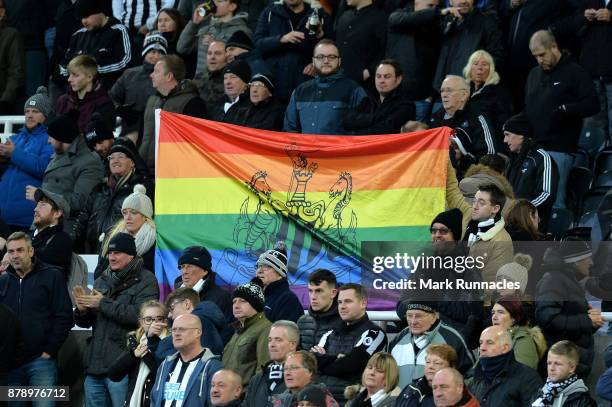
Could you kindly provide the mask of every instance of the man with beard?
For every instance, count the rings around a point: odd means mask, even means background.
[[[69,235],[63,229],[63,224],[64,214],[70,213],[70,209],[68,204],[62,196],[42,189],[37,189],[35,193],[36,206],[34,210],[34,218],[33,222],[35,229],[30,232],[32,239],[32,244],[34,248],[38,259],[55,266],[61,267],[66,277],[68,276],[70,269],[73,243]]]
[[[298,86],[293,93],[286,111],[284,125],[284,131],[308,134],[336,135],[353,134],[343,127],[342,123],[347,113],[351,110],[367,111],[369,105],[366,91],[352,80],[346,77],[341,69],[341,59],[339,51],[336,45],[333,41],[325,39],[320,41],[314,48],[313,61],[316,77]]]

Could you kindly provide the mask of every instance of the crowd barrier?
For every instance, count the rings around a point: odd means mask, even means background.
[[[25,118],[22,114],[21,116],[0,116],[0,127],[1,131],[0,134],[0,142],[5,143],[10,135],[15,134],[18,128],[25,123]]]

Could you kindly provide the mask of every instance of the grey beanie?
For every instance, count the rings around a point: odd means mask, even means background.
[[[53,113],[53,109],[51,101],[48,95],[48,91],[46,87],[41,86],[37,88],[37,92],[25,101],[24,108],[24,113],[26,108],[34,108],[38,110],[47,118]]]

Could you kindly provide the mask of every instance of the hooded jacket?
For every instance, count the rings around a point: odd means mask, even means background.
[[[12,154],[9,162],[0,164],[0,214],[0,218],[12,225],[22,227],[29,227],[32,223],[34,210],[36,203],[25,198],[25,189],[28,184],[39,188],[42,184],[43,176],[53,153],[53,148],[48,143],[48,135],[46,126],[41,124],[30,131],[24,126],[17,134],[10,138],[15,145],[15,149]]]
[[[275,322],[279,320],[289,320],[295,322],[304,314],[303,308],[297,296],[291,291],[286,277],[271,283],[264,289],[265,304],[264,307],[264,313],[270,322]]]
[[[589,390],[581,378],[577,380],[565,388],[565,389],[555,396],[552,407],[596,407],[597,403],[590,397]],[[543,392],[541,388],[531,406],[536,407],[543,406],[541,399]]]
[[[576,151],[578,141],[581,131],[583,119],[599,112],[600,108],[595,89],[590,76],[585,69],[570,60],[570,55],[563,53],[558,63],[551,69],[546,71],[537,66],[532,69],[527,80],[524,112],[534,129],[534,141],[544,149],[548,151],[563,152],[569,154]]]
[[[21,328],[21,339],[23,343],[15,357],[18,365],[27,363],[41,356],[44,351],[55,358],[74,324],[72,316],[72,305],[63,273],[58,267],[49,265],[33,257],[32,262],[32,269],[22,280],[17,274],[13,267],[9,266],[6,272],[0,276],[0,302],[10,308],[19,321]]]
[[[78,126],[81,134],[85,134],[88,125],[94,112],[99,112],[105,122],[110,124],[114,129],[115,117],[115,108],[105,88],[98,82],[94,82],[92,91],[85,93],[83,99],[79,99],[77,93],[70,88],[66,94],[61,95],[56,102],[56,110],[57,114],[66,114],[73,110],[79,110]]]
[[[348,112],[367,105],[367,93],[358,84],[345,76],[341,70],[333,74],[325,77],[319,76],[298,86],[293,93],[286,111],[284,123],[284,131],[297,133],[331,135],[353,134],[354,132],[346,131],[343,125],[343,121]]]
[[[533,369],[537,369],[541,356],[545,351],[548,346],[542,333],[539,327],[517,326],[512,326],[509,331],[512,339],[515,360]]]
[[[459,183],[458,186],[467,204],[471,205],[476,192],[477,192],[480,185],[487,184],[493,184],[500,188],[506,197],[506,201],[502,210],[502,216],[506,216],[514,201],[515,196],[512,186],[506,177],[485,165],[479,164],[475,164],[470,166]]]
[[[317,312],[312,310],[312,307],[309,308],[308,313],[301,316],[297,321],[300,333],[300,345],[302,349],[309,350],[319,342],[323,334],[334,328],[341,320],[338,311],[338,306],[337,301],[335,298],[332,306],[327,312]]]
[[[413,343],[415,339],[409,329],[410,328],[406,328],[396,336],[389,346],[390,352],[398,363],[399,371],[399,386],[403,388],[424,375],[425,360],[427,353],[427,347],[434,344],[447,344],[453,348],[457,353],[458,358],[457,363],[458,370],[464,373],[474,364],[475,360],[464,339],[458,331],[438,320],[437,320],[429,330],[421,335],[419,342],[424,339],[422,347],[417,354]]]
[[[206,62],[206,57],[208,46],[204,44],[203,39],[206,36],[211,36],[217,40],[226,41],[237,31],[242,31],[251,39],[253,34],[247,25],[248,14],[244,12],[239,12],[224,23],[214,16],[205,21],[199,26],[195,24],[190,20],[182,31],[177,43],[177,52],[184,55],[190,54],[197,50],[197,59],[196,74],[207,71]]]
[[[204,349],[203,355],[197,363],[195,368],[192,372],[188,382],[184,390],[185,397],[182,403],[182,407],[212,407],[212,403],[210,400],[211,383],[213,374],[224,367],[216,356],[208,349]],[[164,391],[165,383],[175,363],[176,359],[180,357],[179,351],[165,359],[158,369],[154,386],[151,392],[151,407],[160,407],[164,405]]]

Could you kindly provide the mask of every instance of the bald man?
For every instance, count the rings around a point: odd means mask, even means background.
[[[529,47],[538,64],[529,74],[526,85],[525,107],[524,112],[533,127],[533,139],[554,159],[559,171],[559,184],[554,207],[566,207],[565,203],[567,180],[573,161],[572,153],[577,151],[583,119],[599,112],[600,108],[595,88],[590,76],[584,68],[572,61],[568,55],[561,52],[553,34],[545,30],[535,32],[530,40]]]
[[[211,393],[210,396],[212,402],[212,406],[219,407],[237,407],[241,405],[240,396],[242,392],[242,380],[240,375],[236,372],[230,369],[222,369],[215,373],[212,379]]]
[[[432,383],[432,387],[434,398],[435,407],[477,407],[479,404],[475,397],[465,389],[464,384],[463,377],[460,372],[453,368],[443,368],[435,374]]]
[[[507,330],[500,326],[491,326],[483,331],[480,336],[480,359],[472,369],[466,374],[468,378],[465,382],[469,390],[480,402],[481,407],[494,407],[498,406],[511,407],[519,407],[529,405],[531,398],[538,390],[542,383],[541,378],[535,370],[516,361],[512,349],[512,339]]]
[[[167,405],[166,403],[182,404],[184,406],[195,405],[208,407],[212,406],[210,399],[211,380],[215,372],[219,371],[222,367],[219,357],[214,355],[208,348],[202,347],[200,339],[202,335],[202,325],[198,316],[191,314],[182,314],[175,319],[172,326],[172,343],[177,352],[165,358],[156,375],[156,382],[151,393],[151,406]]]

